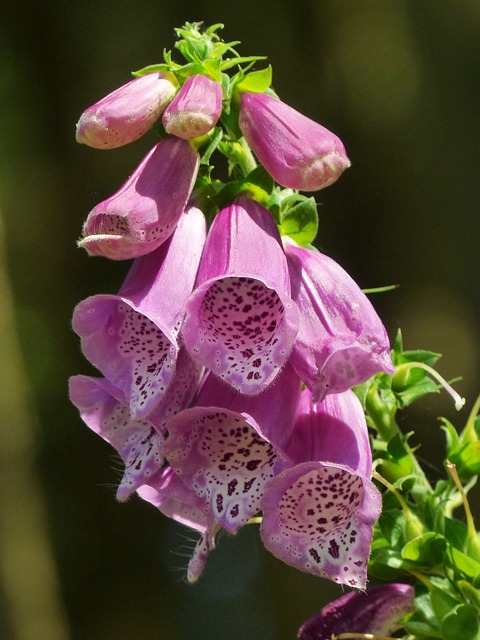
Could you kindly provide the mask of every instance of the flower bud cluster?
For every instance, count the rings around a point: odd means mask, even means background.
[[[281,560],[300,569],[353,587],[364,588],[373,527],[380,511],[380,494],[371,481],[372,461],[364,409],[351,389],[379,371],[393,373],[387,334],[372,305],[351,277],[331,258],[281,235],[268,201],[252,188],[250,169],[255,156],[274,181],[287,189],[314,191],[332,184],[350,163],[338,137],[263,90],[235,90],[235,77],[227,85],[219,56],[215,53],[222,43],[210,32],[209,60],[200,61],[188,52],[191,41],[202,37],[194,24],[180,46],[189,64],[162,66],[134,79],[85,111],[77,127],[77,140],[97,148],[113,148],[133,141],[153,127],[163,135],[121,188],[90,211],[80,243],[89,253],[117,260],[134,259],[126,279],[117,294],[94,295],[77,305],[72,322],[86,356],[103,377],[75,376],[70,380],[70,396],[86,424],[119,451],[126,468],[116,496],[123,501],[135,492],[166,515],[198,531],[201,536],[188,566],[189,581],[198,579],[220,528],[232,534],[263,513],[260,534],[266,547]],[[229,158],[233,182],[224,185],[199,168],[217,147]],[[239,79],[246,77],[239,58]],[[234,156],[232,149],[240,148],[245,156]],[[268,196],[281,193],[275,185]]]

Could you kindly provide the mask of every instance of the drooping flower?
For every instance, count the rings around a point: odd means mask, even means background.
[[[79,375],[70,378],[69,384],[71,401],[79,409],[81,417],[90,429],[99,435],[117,450],[126,465],[123,476],[117,491],[117,498],[122,501],[126,500],[133,492],[156,474],[162,466],[164,459],[164,443],[163,434],[151,420],[133,420],[130,416],[128,406],[121,393],[105,379]]]
[[[299,332],[292,351],[291,361],[298,374],[312,392],[314,401],[322,400],[327,393],[338,393],[362,383],[371,376],[381,371],[393,374],[394,370],[391,360],[389,340],[384,326],[369,300],[360,288],[341,266],[324,254],[301,247],[288,237],[283,238],[291,278],[292,296],[300,311]]]
[[[82,419],[90,429],[99,435],[116,449],[125,463],[125,468],[121,482],[117,490],[117,499],[124,502],[139,486],[153,481],[164,462],[164,437],[167,420],[190,404],[197,389],[201,371],[185,350],[181,349],[178,358],[175,374],[166,394],[146,419],[136,419],[131,417],[128,402],[122,391],[103,378],[97,378],[81,375],[71,377],[69,383],[70,399],[79,410]]]
[[[162,117],[162,122],[167,133],[186,139],[192,138],[206,134],[215,126],[222,112],[222,89],[219,83],[202,74],[192,76],[187,79],[175,97],[165,110]]]
[[[400,628],[399,621],[407,614],[414,611],[414,588],[410,585],[398,583],[392,583],[367,588],[366,591],[353,591],[328,604],[306,621],[300,628],[297,635],[298,640],[328,640],[342,633],[359,634],[370,634],[374,636],[388,636]]]
[[[163,140],[151,149],[128,180],[114,195],[95,206],[88,216],[83,229],[83,237],[78,244],[92,255],[99,255],[117,260],[133,258],[147,254],[161,245],[173,232],[177,223],[185,208],[195,182],[199,164],[199,155],[187,141],[172,136]]]
[[[134,79],[118,88],[84,111],[79,120],[76,127],[76,141],[98,149],[112,149],[125,145],[138,139],[149,130],[160,116],[175,94],[178,84],[173,74],[167,73],[151,73]]]
[[[365,588],[373,525],[379,515],[381,508],[381,495],[371,481],[371,456],[365,419],[360,402],[351,391],[327,396],[322,403],[312,403],[310,391],[304,389],[291,442],[286,451],[292,462],[269,483],[261,503],[263,517],[260,531],[265,547],[281,560],[299,569],[340,583],[359,588]]]
[[[179,413],[170,419],[167,424],[168,435],[165,452],[166,458],[177,476],[207,504],[210,520],[233,534],[259,511],[260,503],[265,488],[282,462],[281,446],[286,446],[290,439],[302,384],[288,364],[274,383],[260,396],[246,397],[234,392],[231,388],[212,374],[208,376],[195,402],[195,406]]]
[[[272,382],[286,361],[289,355],[298,330],[298,311],[290,297],[290,283],[286,260],[277,228],[270,213],[258,203],[242,196],[228,207],[218,213],[209,231],[200,266],[195,290],[187,304],[187,313],[183,331],[184,342],[193,357],[243,394],[253,395],[261,392]]]
[[[205,220],[201,210],[191,206],[181,218],[172,236],[156,250],[135,260],[118,295],[97,294],[79,303],[73,314],[73,328],[80,337],[84,355],[108,379],[123,392],[129,403],[132,417],[140,419],[148,415],[167,392],[174,375],[180,346],[178,337],[185,313],[185,304],[193,288],[206,236]]]
[[[271,176],[282,186],[305,191],[315,191],[327,187],[337,180],[343,171],[350,166],[343,143],[337,136],[327,129],[271,95],[261,93],[243,92],[240,98],[240,110],[239,123],[242,133],[255,154]]]

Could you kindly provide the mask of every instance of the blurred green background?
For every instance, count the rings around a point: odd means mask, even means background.
[[[206,640],[292,640],[301,621],[342,591],[333,585],[286,567],[262,550],[255,528],[247,528],[235,538],[223,537],[200,582],[192,588],[184,583],[186,556],[194,543],[188,533],[136,498],[121,506],[113,499],[120,466],[111,449],[83,425],[67,397],[68,375],[91,372],[69,324],[73,306],[90,294],[116,291],[129,265],[90,258],[74,246],[88,211],[120,186],[153,142],[149,137],[119,150],[100,152],[74,143],[74,126],[84,108],[129,79],[129,72],[161,59],[163,48],[173,48],[173,29],[187,21],[224,22],[223,39],[241,41],[241,54],[267,54],[274,70],[274,88],[286,102],[335,131],[344,141],[353,164],[336,185],[318,194],[320,220],[318,246],[341,263],[364,288],[399,283],[398,290],[372,298],[392,338],[400,325],[407,348],[429,348],[444,354],[439,368],[446,377],[463,376],[457,387],[468,398],[464,417],[455,415],[449,399],[431,395],[403,417],[406,430],[415,429],[432,479],[441,475],[442,436],[436,416],[448,415],[460,428],[479,391],[480,237],[480,4],[479,0],[298,0],[247,0],[242,3],[146,0],[14,2],[5,1],[0,26],[0,205],[5,245],[0,282],[0,569],[0,640]]]

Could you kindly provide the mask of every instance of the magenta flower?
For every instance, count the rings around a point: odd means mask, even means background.
[[[206,134],[215,126],[222,112],[222,90],[221,85],[205,75],[200,74],[189,77],[185,82],[175,97],[163,113],[162,122],[167,133],[186,139],[192,138]]]
[[[83,229],[83,239],[78,243],[92,255],[100,255],[117,260],[127,259],[145,255],[160,246],[173,232],[178,221],[186,206],[195,182],[199,164],[199,155],[188,142],[172,136],[161,141],[148,153],[128,180],[114,195],[95,206],[88,216]]]
[[[239,123],[242,133],[255,154],[276,182],[285,187],[307,191],[315,191],[326,187],[335,182],[344,170],[350,166],[343,144],[337,136],[321,125],[315,122],[279,100],[267,94],[246,92],[241,94]]]
[[[292,296],[300,311],[300,323],[298,335],[292,351],[291,361],[297,372],[312,393],[314,401],[322,400],[327,393],[338,393],[362,383],[371,376],[381,371],[393,373],[388,336],[384,326],[367,297],[349,275],[332,259],[321,253],[300,247],[289,238],[284,237],[284,244],[291,276]]]
[[[193,357],[243,394],[253,395],[261,392],[271,383],[287,360],[298,330],[298,311],[290,297],[290,283],[286,260],[277,228],[270,213],[255,201],[243,197],[218,213],[209,231],[200,267],[195,290],[187,304],[187,314],[183,331],[184,342]]]
[[[370,587],[363,591],[354,591],[346,594],[328,604],[304,623],[300,628],[297,635],[298,640],[328,640],[342,633],[361,634],[370,634],[374,637],[388,636],[401,627],[398,623],[406,615],[415,610],[414,599],[414,588],[406,584],[395,583]]]
[[[191,206],[180,220],[175,231],[168,241],[154,251],[135,260],[118,295],[94,295],[78,304],[73,314],[73,329],[80,336],[84,355],[108,379],[123,392],[129,403],[132,417],[139,419],[146,417],[166,394],[175,372],[178,353],[180,347],[178,337],[185,313],[185,304],[193,288],[206,234],[205,218],[200,210]]]
[[[232,391],[230,387],[211,374],[207,378],[196,400],[195,406],[179,413],[167,422],[168,437],[166,443],[165,455],[175,474],[200,498],[204,500],[208,507],[209,519],[233,534],[259,511],[261,498],[282,459],[280,445],[286,445],[290,438],[302,384],[288,365],[277,379],[261,396],[246,397]]]
[[[366,422],[360,402],[351,391],[327,396],[322,403],[313,404],[309,390],[304,390],[302,396],[291,442],[286,452],[292,462],[270,482],[261,501],[263,516],[260,532],[265,547],[281,560],[301,570],[353,587],[365,588],[367,576],[367,567],[374,524],[381,511],[381,495],[370,480],[371,461]]]
[[[128,407],[121,393],[105,379],[78,375],[70,378],[70,399],[79,410],[82,419],[90,429],[99,435],[117,450],[125,464],[124,474],[117,490],[117,498],[122,501],[126,500],[133,492],[156,474],[162,466],[164,459],[164,440],[161,430],[157,429],[160,425],[149,420],[140,421],[131,419]]]
[[[170,73],[150,73],[132,80],[114,91],[84,111],[77,124],[76,133],[76,141],[98,149],[110,149],[120,147],[136,140],[147,132],[161,115],[165,108],[174,96],[178,85],[174,75]]]

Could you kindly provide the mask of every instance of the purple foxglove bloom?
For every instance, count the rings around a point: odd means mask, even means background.
[[[167,133],[186,139],[192,138],[206,134],[215,126],[222,112],[222,90],[221,85],[205,75],[200,74],[189,77],[185,82],[175,97],[165,110],[162,117],[163,124]]]
[[[136,140],[146,133],[161,115],[168,104],[174,96],[178,85],[174,75],[169,73],[151,73],[134,79],[117,89],[84,111],[77,124],[76,135],[76,141],[98,149],[110,149],[120,147]]]
[[[408,584],[393,583],[368,588],[364,591],[354,591],[346,594],[328,604],[304,623],[300,628],[297,635],[297,640],[328,640],[342,633],[349,633],[370,634],[374,636],[387,636],[402,627],[397,624],[405,615],[414,611],[414,588]]]
[[[92,364],[125,395],[129,404],[132,417],[139,419],[146,417],[165,396],[174,377],[179,347],[178,335],[184,318],[186,302],[193,288],[206,234],[205,220],[201,210],[191,206],[181,218],[174,233],[164,244],[154,251],[135,260],[118,295],[95,295],[81,302],[74,311],[73,328],[81,339],[83,353]],[[192,379],[198,378],[198,367],[185,357],[184,369],[192,374]]]
[[[128,180],[114,195],[95,206],[88,216],[83,229],[83,239],[78,243],[92,255],[99,255],[117,260],[128,259],[144,255],[159,247],[172,233],[186,206],[195,182],[199,164],[199,155],[188,142],[172,136],[163,140],[151,149]]]
[[[128,407],[120,392],[106,380],[80,375],[69,378],[70,400],[79,409],[81,417],[90,429],[99,435],[117,450],[125,464],[125,470],[120,484],[117,490],[117,499],[124,502],[133,492],[156,474],[162,466],[164,459],[164,439],[158,424],[151,421],[138,421],[130,418]]]
[[[370,480],[371,466],[371,455],[368,445],[367,428],[361,404],[352,392],[330,395],[319,405],[312,404],[310,391],[305,390],[302,395],[292,440],[287,452],[294,464],[280,472],[268,485],[261,503],[263,517],[260,532],[265,547],[281,560],[299,569],[340,583],[359,588],[365,588],[373,525],[379,515],[381,508],[381,495]]]
[[[187,304],[187,313],[183,331],[185,345],[193,357],[243,394],[252,395],[262,392],[272,382],[287,360],[298,330],[298,311],[290,296],[290,282],[286,260],[276,225],[270,213],[258,203],[242,196],[231,205],[218,213],[209,231],[198,274],[195,290]]]
[[[297,372],[312,393],[314,401],[322,400],[327,393],[337,393],[362,383],[371,376],[381,371],[393,373],[388,336],[384,326],[369,300],[350,276],[333,260],[322,253],[298,246],[293,240],[284,237],[284,245],[290,271],[292,295],[300,311],[300,323],[298,335],[292,351],[291,361]]]
[[[344,170],[350,166],[343,144],[337,136],[321,125],[315,122],[279,100],[267,94],[246,92],[241,94],[239,123],[241,131],[254,153],[272,177],[282,186],[305,191],[315,191],[327,187],[336,181]]]
[[[266,486],[274,475],[281,456],[277,442],[285,445],[289,441],[302,385],[288,364],[277,379],[261,396],[248,397],[235,394],[230,387],[210,373],[196,400],[196,406],[179,413],[167,422],[168,437],[166,441],[165,455],[176,475],[208,505],[210,519],[233,534],[259,511],[260,501]]]

